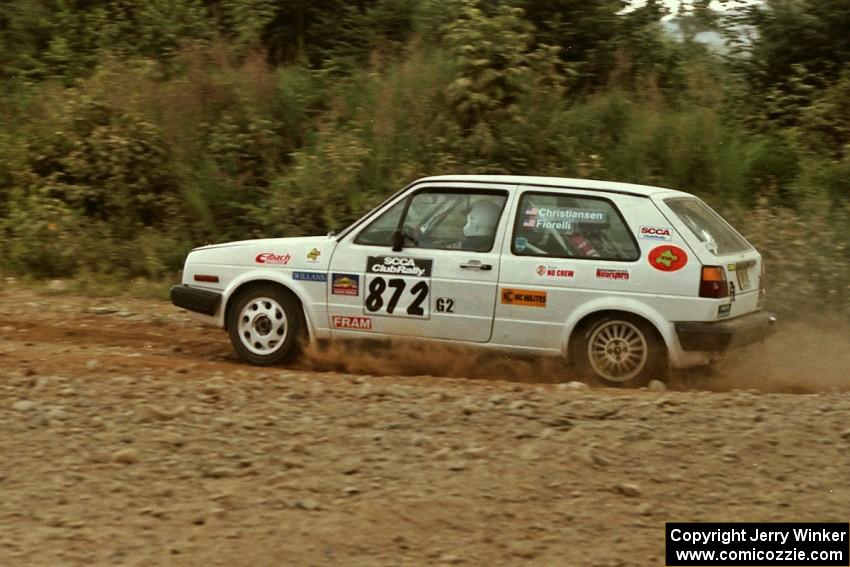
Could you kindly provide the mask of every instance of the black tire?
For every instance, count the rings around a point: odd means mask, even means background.
[[[665,345],[655,329],[643,319],[625,314],[615,314],[599,317],[580,329],[571,353],[576,369],[581,377],[592,380],[602,385],[618,387],[638,387],[646,385],[652,379],[667,380],[667,359]]]
[[[229,337],[234,349],[241,358],[254,365],[267,366],[288,362],[299,352],[302,324],[302,315],[300,305],[294,296],[281,287],[274,284],[262,284],[253,286],[239,293],[233,298],[228,313],[227,325]]]

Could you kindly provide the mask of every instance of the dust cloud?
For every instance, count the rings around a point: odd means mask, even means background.
[[[556,383],[575,380],[564,360],[557,357],[524,357],[497,351],[422,341],[394,341],[387,343],[375,341],[338,341],[304,348],[299,365],[306,370],[355,374],[406,376],[442,376],[447,377],[498,380],[531,383]]]
[[[764,342],[731,352],[722,360],[708,367],[675,372],[668,382],[670,388],[676,390],[694,390],[725,391],[750,389],[774,393],[850,392],[850,324],[840,319],[823,318],[779,323],[777,332]],[[418,376],[424,375],[534,383],[560,383],[578,379],[567,363],[556,357],[523,357],[496,351],[444,344],[415,341],[395,341],[388,343],[373,341],[341,341],[332,343],[306,347],[298,365],[305,370],[373,375]]]

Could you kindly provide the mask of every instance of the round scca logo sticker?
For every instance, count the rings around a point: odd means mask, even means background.
[[[664,245],[653,248],[648,257],[651,266],[661,271],[668,272],[676,271],[684,267],[688,261],[687,253],[682,249],[676,246],[670,245]]]

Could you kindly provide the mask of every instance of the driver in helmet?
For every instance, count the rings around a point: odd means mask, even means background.
[[[489,251],[492,247],[497,224],[501,213],[501,208],[493,202],[484,200],[476,202],[467,214],[466,222],[463,228],[464,239],[461,246],[462,250],[481,252]]]

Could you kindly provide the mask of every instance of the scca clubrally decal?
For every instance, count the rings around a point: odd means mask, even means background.
[[[407,257],[393,256],[369,256],[367,260],[366,272],[371,273],[387,275],[394,275],[418,277],[431,277],[433,260]]]

